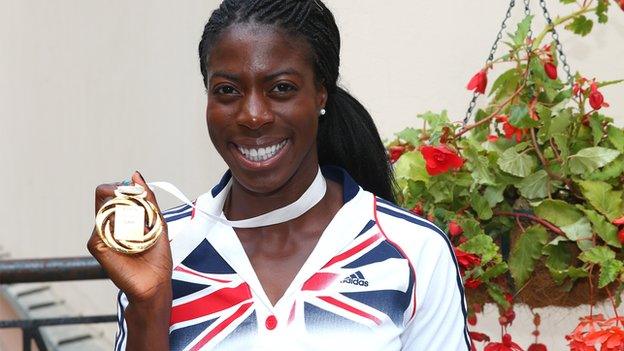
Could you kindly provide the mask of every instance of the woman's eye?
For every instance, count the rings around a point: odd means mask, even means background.
[[[223,86],[219,86],[214,89],[214,93],[218,95],[227,95],[238,94],[238,92],[234,87],[227,85],[221,85]]]
[[[276,85],[275,85],[271,92],[281,93],[279,94],[287,93],[292,91],[296,91],[296,87],[291,84],[284,83],[280,83]]]

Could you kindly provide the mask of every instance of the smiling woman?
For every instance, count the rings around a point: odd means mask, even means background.
[[[251,350],[255,349],[302,350],[342,350],[345,341],[361,350],[470,350],[465,321],[465,301],[456,260],[446,235],[432,224],[393,205],[391,168],[372,118],[361,104],[337,85],[339,61],[340,39],[333,15],[320,0],[225,0],[209,19],[198,49],[207,95],[206,119],[210,138],[229,169],[219,184],[196,200],[195,207],[184,205],[161,213],[167,225],[164,236],[150,249],[133,257],[112,251],[94,233],[88,247],[119,288],[119,329],[115,346],[117,350]],[[97,208],[112,197],[118,184],[104,184],[95,191]],[[135,172],[132,181],[147,188],[142,176]],[[223,221],[211,220],[205,213],[228,218]],[[245,218],[257,225],[235,225]],[[147,199],[156,204],[154,194],[148,190]],[[273,218],[273,222],[263,222],[258,218]]]

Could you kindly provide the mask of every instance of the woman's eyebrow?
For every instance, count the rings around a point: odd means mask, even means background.
[[[226,79],[237,82],[240,82],[240,78],[239,75],[234,74],[222,71],[215,71],[217,72],[213,72],[210,77],[211,79],[217,77],[225,78]]]
[[[282,75],[296,75],[301,77],[303,75],[296,70],[292,68],[288,68],[270,74],[263,79],[265,81],[269,81],[274,79]]]

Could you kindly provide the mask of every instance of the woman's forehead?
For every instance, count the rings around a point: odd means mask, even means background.
[[[220,71],[234,71],[249,70],[255,72],[271,72],[286,67],[290,67],[296,70],[313,70],[309,46],[303,38],[295,36],[276,26],[251,23],[239,23],[229,27],[219,35],[210,53],[207,67],[209,72]]]

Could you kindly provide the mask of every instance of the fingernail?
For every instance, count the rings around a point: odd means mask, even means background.
[[[135,171],[140,177],[143,182],[145,182],[145,180],[142,175],[139,171]]]

